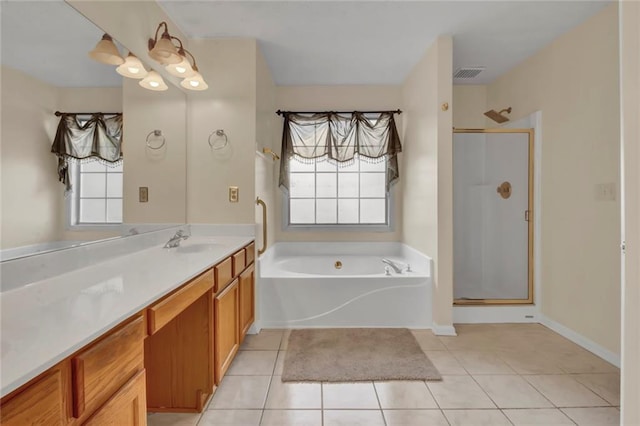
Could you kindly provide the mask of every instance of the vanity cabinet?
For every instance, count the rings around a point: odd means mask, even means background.
[[[0,400],[0,426],[44,425],[51,426],[108,425],[122,426],[145,425],[147,412],[202,412],[237,354],[242,340],[254,321],[255,289],[254,242],[235,252],[170,293],[134,315],[48,370]]]
[[[143,388],[140,392],[139,383],[144,385],[143,342],[146,335],[143,316],[137,315],[115,328],[45,372],[30,382],[3,398],[0,404],[2,426],[15,425],[82,425],[86,424],[101,425],[109,424],[118,425],[146,425],[146,404]],[[130,413],[136,413],[135,422],[120,422],[119,419],[125,419],[123,410],[126,399]],[[106,419],[117,419],[112,422]]]
[[[238,278],[231,282],[222,292],[215,297],[214,302],[215,322],[214,320],[215,350],[215,376],[216,384],[219,384],[230,365],[239,348],[240,343],[239,326],[239,293]]]
[[[65,401],[65,395],[63,391],[63,374],[59,368],[54,368],[46,373],[34,383],[2,405],[1,409],[2,425],[11,426],[36,425],[49,425],[56,426],[66,424]]]
[[[255,266],[252,264],[242,272],[239,277],[239,308],[240,330],[240,344],[244,339],[244,338],[255,319]]]
[[[146,425],[145,371],[143,370],[130,380],[84,423],[85,426],[102,426],[106,425],[129,426],[137,426]]]

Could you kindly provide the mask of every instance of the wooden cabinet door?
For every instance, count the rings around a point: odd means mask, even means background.
[[[216,384],[219,384],[222,378],[232,361],[239,347],[239,292],[238,279],[235,279],[225,290],[215,297],[214,302],[215,322],[214,326],[215,352],[215,374]]]
[[[86,426],[146,426],[145,372],[143,369],[128,382],[116,393],[83,424]]]
[[[240,328],[240,342],[242,342],[247,332],[254,321],[255,317],[255,289],[254,285],[255,277],[255,269],[253,264],[240,275],[239,282],[239,306]]]
[[[46,425],[63,425],[65,421],[63,394],[63,378],[60,369],[53,369],[36,382],[31,385],[9,400],[1,405],[1,426]]]

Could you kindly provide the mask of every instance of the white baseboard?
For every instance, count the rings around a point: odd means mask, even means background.
[[[485,323],[539,323],[539,310],[537,306],[533,305],[511,306],[484,306],[471,305],[467,306],[453,306],[453,320],[454,324]]]
[[[432,330],[435,335],[448,336],[457,336],[457,334],[453,325],[439,325],[434,322],[432,326]]]
[[[619,368],[621,365],[621,360],[620,355],[614,353],[589,339],[565,326],[541,314],[539,316],[539,322],[554,331],[598,356]]]
[[[257,322],[254,322],[250,327],[248,331],[247,330],[247,334],[259,334],[262,328]]]

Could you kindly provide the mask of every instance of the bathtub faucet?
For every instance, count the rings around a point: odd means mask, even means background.
[[[185,235],[183,231],[182,230],[178,230],[174,236],[164,245],[164,248],[175,248],[179,246],[181,241],[189,238],[189,235]]]
[[[391,267],[396,273],[400,274],[403,272],[403,268],[397,263],[401,263],[399,262],[395,262],[391,260],[386,258],[382,258],[381,261]]]

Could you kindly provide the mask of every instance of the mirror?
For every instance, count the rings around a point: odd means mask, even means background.
[[[112,66],[93,61],[88,55],[104,32],[63,1],[37,1],[33,2],[3,2],[1,18],[1,92],[2,102],[0,151],[1,185],[1,212],[0,261],[105,239],[125,236],[185,223],[186,217],[186,96],[174,86],[163,92],[153,92],[140,87],[137,80],[121,77]],[[84,112],[123,112],[123,164],[118,167],[109,167],[94,161],[73,162],[70,166],[74,190],[65,196],[65,186],[58,181],[57,158],[50,150],[60,118],[55,116],[56,111],[77,113]],[[166,143],[159,149],[151,149],[147,144],[147,136],[157,130],[161,131]],[[140,188],[146,188],[148,201],[140,202]],[[129,52],[118,44],[122,56]]]

